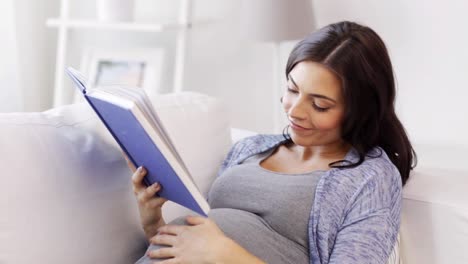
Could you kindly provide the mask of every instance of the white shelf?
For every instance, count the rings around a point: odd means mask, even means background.
[[[176,30],[188,28],[192,25],[185,23],[187,24],[179,23],[148,23],[126,22],[107,22],[88,20],[63,20],[59,18],[51,18],[47,20],[46,25],[49,27],[59,27],[64,26],[68,28],[83,29],[110,30],[130,31],[153,32],[159,32],[167,30]]]
[[[63,89],[64,74],[64,70],[67,65],[67,45],[70,31],[79,29],[102,30],[110,30],[128,32],[145,32],[150,33],[173,30],[177,33],[175,37],[176,42],[174,64],[174,85],[173,92],[181,92],[183,87],[184,68],[188,38],[188,33],[192,26],[192,0],[180,0],[178,17],[177,22],[171,23],[150,23],[128,22],[106,22],[90,19],[74,19],[70,18],[70,0],[60,0],[60,17],[47,19],[46,26],[58,29],[55,73],[54,96],[54,107],[74,102],[73,101],[73,92]],[[198,21],[197,25],[207,23]]]

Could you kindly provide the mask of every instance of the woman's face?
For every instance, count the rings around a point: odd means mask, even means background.
[[[292,70],[289,75],[286,90],[284,94],[282,104],[289,120],[290,128],[289,130],[291,138],[294,143],[305,147],[310,146],[325,146],[331,144],[341,143],[341,126],[344,115],[345,108],[340,79],[331,71],[324,66],[318,63],[309,61],[304,61],[297,64]]]

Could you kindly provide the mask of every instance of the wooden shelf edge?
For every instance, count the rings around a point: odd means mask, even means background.
[[[158,32],[166,30],[177,30],[189,28],[192,25],[188,24],[174,23],[150,23],[128,22],[103,22],[95,20],[63,20],[59,18],[48,18],[45,24],[49,27],[62,27],[78,29],[86,29],[111,30],[134,31]]]

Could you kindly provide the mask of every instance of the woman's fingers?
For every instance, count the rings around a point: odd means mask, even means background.
[[[161,187],[159,183],[154,183],[154,184],[146,188],[145,190],[138,193],[138,199],[140,203],[145,203],[147,202],[154,197],[157,192],[161,190]],[[163,199],[160,199],[161,201],[156,202],[156,203],[161,205],[164,203]],[[155,198],[155,200],[156,200],[160,198]]]
[[[164,203],[168,201],[166,198],[161,198],[157,197],[159,198],[152,198],[152,199],[148,201],[148,207],[151,208],[155,209],[156,208],[161,207],[165,204]]]
[[[174,235],[178,235],[185,231],[190,227],[183,225],[164,225],[158,229],[158,232],[166,234]]]
[[[165,248],[160,248],[156,250],[152,250],[147,253],[147,255],[151,258],[170,258],[175,256],[176,254],[176,249],[172,247],[169,247]]]
[[[145,178],[146,172],[145,168],[141,166],[134,172],[132,176],[133,190],[135,194],[137,194],[141,192],[146,188],[143,182],[143,181],[144,176]]]
[[[177,237],[173,235],[163,234],[158,234],[151,238],[150,241],[153,244],[164,245],[171,246],[175,245]]]
[[[155,197],[156,193],[161,190],[161,186],[159,183],[155,183],[152,185],[147,187],[143,182],[143,178],[146,176],[146,171],[143,167],[139,167],[132,176],[133,189],[135,196],[136,194],[137,199],[140,204],[146,204],[151,208],[155,208],[160,207],[168,200],[160,197]]]
[[[206,223],[209,221],[208,218],[204,217],[196,216],[187,216],[185,220],[190,225],[198,225]]]

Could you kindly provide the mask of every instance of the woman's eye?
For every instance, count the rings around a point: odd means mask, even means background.
[[[314,109],[315,109],[319,112],[325,112],[330,108],[325,108],[317,106],[314,102],[313,105]]]
[[[288,87],[287,86],[287,91],[293,93],[298,93],[298,91],[292,89]]]

